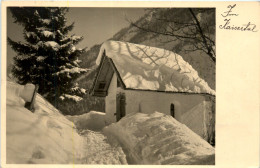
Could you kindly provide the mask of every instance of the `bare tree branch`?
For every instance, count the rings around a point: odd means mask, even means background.
[[[204,44],[207,49],[207,53],[214,62],[216,62],[216,58],[213,56],[212,51],[212,47],[209,45],[208,44],[203,32],[201,26],[200,27],[200,22],[198,20],[196,16],[190,7],[189,10],[193,17],[196,23],[196,25],[198,29]]]
[[[132,26],[135,27],[144,32],[151,33],[156,35],[160,35],[168,37],[167,40],[163,41],[162,43],[172,42],[178,40],[193,46],[193,48],[188,49],[182,48],[186,52],[199,50],[207,54],[211,60],[215,63],[216,62],[215,47],[215,42],[210,36],[210,30],[209,26],[207,22],[202,25],[200,20],[197,17],[195,13],[206,13],[211,10],[203,9],[198,9],[194,12],[192,8],[188,8],[188,9],[183,20],[179,21],[174,18],[170,17],[167,15],[160,15],[160,12],[157,16],[151,15],[155,18],[151,21],[152,20],[141,22],[135,22],[129,21]]]

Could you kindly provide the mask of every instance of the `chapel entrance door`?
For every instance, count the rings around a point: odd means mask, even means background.
[[[175,108],[174,104],[171,104],[170,109],[171,115],[174,119],[175,117]]]
[[[116,120],[118,121],[123,117],[125,116],[125,107],[126,103],[125,98],[125,94],[123,93],[118,93],[116,99]]]

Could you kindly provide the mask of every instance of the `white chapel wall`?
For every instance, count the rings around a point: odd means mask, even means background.
[[[133,112],[153,113],[155,111],[161,112],[168,115],[171,115],[170,105],[173,103],[175,107],[175,117],[178,121],[182,122],[182,120],[186,121],[190,119],[185,119],[181,116],[186,112],[189,111],[200,104],[205,100],[203,96],[203,95],[190,94],[170,93],[159,92],[145,91],[129,90],[125,90],[126,96],[126,114]],[[186,118],[190,118],[189,114]],[[202,122],[203,118],[201,118]]]
[[[116,113],[116,100],[117,84],[117,78],[114,72],[108,91],[108,94],[105,99],[105,103],[106,103],[105,107],[106,117],[106,121],[107,123],[111,123],[116,122],[116,115],[113,114]]]

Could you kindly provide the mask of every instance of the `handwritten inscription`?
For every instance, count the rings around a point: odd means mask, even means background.
[[[228,10],[224,12],[222,13],[224,14],[221,14],[224,19],[225,17],[224,22],[224,24],[220,25],[219,28],[222,29],[229,30],[246,31],[257,32],[256,28],[257,28],[255,24],[251,23],[250,20],[247,24],[243,24],[239,26],[237,25],[232,24],[232,18],[240,16],[239,15],[239,14],[235,12],[234,12],[236,5],[236,4],[232,5],[229,5],[227,6]]]
[[[223,14],[220,14],[224,17],[231,16],[238,16],[238,14],[236,14],[232,13],[232,9],[236,7],[236,4],[232,5],[230,5],[226,8],[228,8],[228,11],[224,12],[224,16]]]

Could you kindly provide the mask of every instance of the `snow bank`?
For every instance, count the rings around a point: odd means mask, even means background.
[[[130,43],[125,42],[113,41],[106,41],[101,47],[96,63],[99,65],[104,52],[108,57],[112,59],[127,89],[128,88],[136,89],[155,90],[166,91],[179,92],[204,93],[215,94],[215,91],[211,89],[205,81],[199,77],[197,72],[179,55],[173,52],[163,49]]]
[[[6,139],[7,163],[10,164],[47,163],[49,164],[54,163],[77,163],[76,158],[80,158],[82,150],[82,137],[79,136],[74,128],[74,124],[66,119],[62,114],[38,94],[36,97],[35,114],[25,108],[24,107],[24,101],[21,97],[21,93],[25,90],[23,86],[9,82],[7,84],[6,124]]]
[[[26,101],[29,102],[31,101],[35,88],[35,85],[31,84],[21,85],[16,84],[12,82],[8,82],[7,88],[8,92],[8,98],[10,102],[8,103],[12,102],[14,104],[21,105],[23,106]]]
[[[78,130],[84,130],[86,129],[96,131],[100,131],[106,126],[105,119],[105,113],[101,112],[92,111],[90,112],[85,114],[72,116],[66,116],[67,118],[75,124]]]
[[[23,89],[20,96],[26,101],[29,102],[31,102],[35,88],[35,85],[31,84],[26,84]]]
[[[127,164],[126,156],[117,141],[113,140],[108,141],[107,137],[100,132],[89,131],[89,129],[100,131],[105,126],[104,113],[91,111],[90,113],[78,116],[68,116],[69,119],[75,122],[77,127],[81,130],[79,135],[73,123],[64,116],[53,106],[41,96],[37,94],[35,102],[35,112],[33,113],[25,108],[24,107],[25,101],[21,96],[30,88],[10,82],[7,82],[7,95],[6,124],[6,152],[7,164],[30,164],[34,163],[41,164]]]
[[[155,112],[156,113],[149,114],[137,113],[128,115],[120,120],[119,122],[112,124],[104,128],[104,132],[108,135],[111,135],[116,137],[122,145],[124,149],[134,164],[163,164],[186,165],[199,165],[201,164],[210,165],[215,163],[215,151],[213,147],[196,134],[183,124],[180,123],[176,120],[170,116],[161,113]]]

